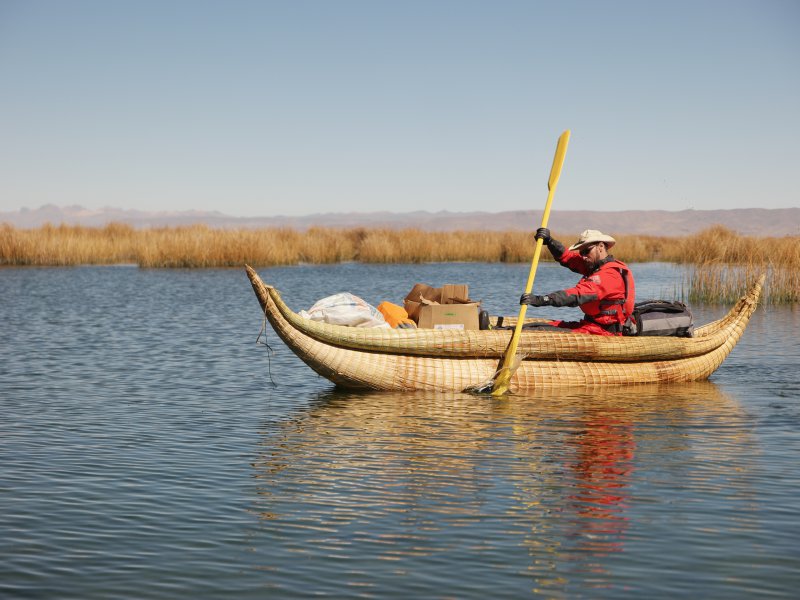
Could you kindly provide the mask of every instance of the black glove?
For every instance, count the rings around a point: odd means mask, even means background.
[[[525,304],[536,307],[550,305],[550,297],[547,295],[542,296],[540,295],[526,294],[522,294],[520,301],[520,306]]]
[[[551,239],[551,234],[549,228],[542,227],[537,230],[534,239],[537,240],[541,239],[544,245],[549,246]]]

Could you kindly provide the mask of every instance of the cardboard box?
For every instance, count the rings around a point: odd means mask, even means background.
[[[462,285],[446,284],[441,287],[441,293],[439,302],[442,304],[447,304],[470,303],[468,289],[468,285],[464,284]]]
[[[421,304],[419,311],[418,326],[421,328],[479,330],[479,324],[478,316],[479,310],[479,303],[471,303],[467,304]]]
[[[422,283],[416,283],[405,299],[404,307],[410,318],[418,324],[420,328],[436,328],[479,329],[478,320],[479,302],[475,302],[469,299],[467,284],[447,284],[438,289]]]
[[[410,318],[416,322],[418,321],[421,306],[426,301],[430,303],[438,303],[441,297],[441,289],[432,287],[422,283],[416,283],[412,289],[406,297],[404,301],[404,307]]]

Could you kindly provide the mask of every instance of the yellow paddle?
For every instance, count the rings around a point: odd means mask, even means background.
[[[520,336],[526,315],[527,305],[523,303],[520,307],[518,319],[509,345],[506,350],[500,369],[495,375],[491,390],[491,395],[498,396],[507,393],[511,377],[519,363],[515,358]],[[548,183],[548,195],[540,227],[547,227],[552,201],[560,176],[565,157],[570,136],[570,131],[566,130],[559,138]],[[524,293],[531,293],[543,243],[542,239],[537,239],[532,264]]]

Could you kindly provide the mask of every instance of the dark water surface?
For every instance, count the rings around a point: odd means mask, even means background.
[[[262,317],[243,270],[169,271],[121,267],[0,270],[0,598],[443,598],[796,597],[800,580],[800,345],[798,308],[759,308],[739,345],[709,382],[658,388],[611,389],[590,395],[568,390],[493,400],[461,394],[357,394],[338,391],[303,365],[267,330],[271,353],[256,341]],[[494,313],[515,314],[528,266],[471,264],[373,266],[349,264],[260,270],[296,311],[336,291],[352,291],[372,303],[401,300],[414,283],[470,283],[470,292]],[[683,281],[683,272],[668,265],[635,265],[639,297],[673,297]],[[536,291],[546,292],[573,283],[573,275],[547,263],[537,273]],[[694,307],[699,322],[720,316],[728,307]],[[571,309],[543,309],[536,316],[573,316]]]

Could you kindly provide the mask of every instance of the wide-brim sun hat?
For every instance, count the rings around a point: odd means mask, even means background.
[[[571,251],[576,251],[588,245],[600,242],[604,242],[607,248],[611,248],[616,242],[614,238],[597,230],[585,230],[580,236],[579,240],[568,249]]]

